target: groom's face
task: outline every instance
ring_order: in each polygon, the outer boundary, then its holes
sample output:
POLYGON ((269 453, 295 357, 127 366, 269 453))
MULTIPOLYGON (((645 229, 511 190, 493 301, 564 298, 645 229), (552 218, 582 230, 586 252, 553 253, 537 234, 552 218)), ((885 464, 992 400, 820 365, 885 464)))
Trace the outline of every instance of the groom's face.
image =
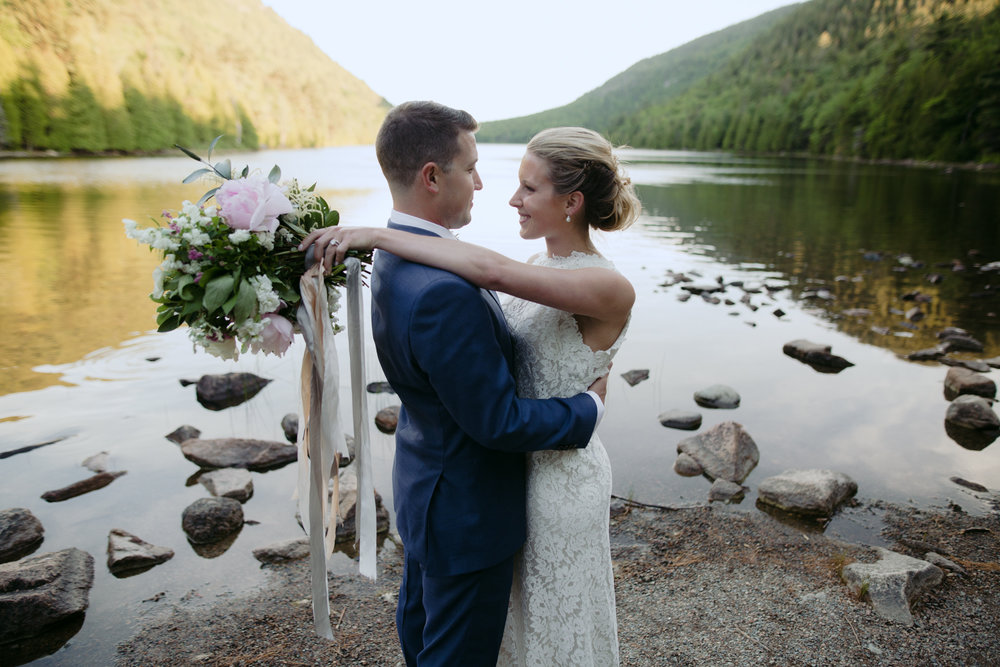
POLYGON ((467 225, 471 220, 471 211, 475 191, 482 189, 482 182, 477 171, 478 154, 474 133, 464 131, 458 136, 459 151, 452 161, 449 170, 440 172, 438 210, 439 224, 450 229, 456 229, 467 225))

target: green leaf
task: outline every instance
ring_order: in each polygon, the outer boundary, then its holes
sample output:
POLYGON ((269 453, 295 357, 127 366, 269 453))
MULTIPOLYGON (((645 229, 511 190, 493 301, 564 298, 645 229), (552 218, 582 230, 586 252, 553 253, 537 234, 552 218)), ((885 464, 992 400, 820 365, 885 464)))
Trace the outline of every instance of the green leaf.
POLYGON ((280 180, 281 176, 281 171, 279 165, 275 164, 269 174, 268 178, 269 182, 273 184, 277 184, 280 180))
POLYGON ((325 214, 324 220, 327 226, 334 226, 339 224, 340 218, 339 212, 336 210, 331 210, 325 214))
POLYGON ((247 280, 241 280, 237 296, 237 300, 233 312, 233 318, 236 323, 240 324, 252 315, 257 305, 257 299, 255 290, 247 280))
POLYGON ((194 282, 194 277, 189 274, 183 274, 178 280, 174 290, 180 298, 186 301, 190 301, 193 297, 190 291, 186 289, 194 282))
POLYGON ((248 176, 249 172, 249 165, 245 165, 241 173, 241 178, 245 178, 248 176))
POLYGON ((223 304, 222 309, 225 314, 228 315, 231 313, 237 301, 238 295, 234 294, 223 304))
POLYGON ((215 311, 227 301, 233 292, 233 286, 235 281, 232 275, 227 274, 214 279, 206 284, 203 302, 206 311, 210 313, 215 311))
POLYGON ((232 178, 232 167, 231 162, 228 158, 215 164, 214 168, 217 174, 222 178, 227 180, 232 178))
POLYGON ((179 327, 182 322, 179 316, 172 316, 165 320, 158 326, 157 331, 160 332, 168 332, 173 330, 179 327))
POLYGON ((208 168, 202 168, 193 172, 183 179, 182 183, 187 184, 191 183, 197 180, 204 174, 208 173, 212 173, 212 170, 208 168))

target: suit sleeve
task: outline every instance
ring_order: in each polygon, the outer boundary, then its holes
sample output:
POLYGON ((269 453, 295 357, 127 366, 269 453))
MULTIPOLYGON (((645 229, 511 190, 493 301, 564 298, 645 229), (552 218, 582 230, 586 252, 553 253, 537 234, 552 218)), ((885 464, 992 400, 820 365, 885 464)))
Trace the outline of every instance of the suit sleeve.
POLYGON ((496 335, 493 318, 478 289, 463 280, 440 280, 431 282, 415 301, 410 323, 411 351, 445 408, 463 431, 484 447, 506 451, 529 451, 585 447, 596 428, 597 407, 592 397, 584 393, 573 397, 542 400, 521 399, 516 396, 515 382, 496 335))

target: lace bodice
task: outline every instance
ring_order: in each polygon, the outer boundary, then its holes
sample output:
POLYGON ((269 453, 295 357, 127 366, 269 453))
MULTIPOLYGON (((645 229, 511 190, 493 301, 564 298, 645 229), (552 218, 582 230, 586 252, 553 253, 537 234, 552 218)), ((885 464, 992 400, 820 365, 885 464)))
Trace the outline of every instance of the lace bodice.
MULTIPOLYGON (((595 351, 585 344, 573 314, 509 296, 502 304, 515 344, 516 354, 516 375, 518 394, 525 398, 544 398, 573 395, 583 391, 599 377, 607 372, 608 366, 623 341, 627 324, 613 345, 607 350, 595 351)), ((528 261, 532 264, 565 269, 596 267, 614 269, 613 263, 600 255, 575 252, 567 257, 549 257, 541 254, 528 261)))

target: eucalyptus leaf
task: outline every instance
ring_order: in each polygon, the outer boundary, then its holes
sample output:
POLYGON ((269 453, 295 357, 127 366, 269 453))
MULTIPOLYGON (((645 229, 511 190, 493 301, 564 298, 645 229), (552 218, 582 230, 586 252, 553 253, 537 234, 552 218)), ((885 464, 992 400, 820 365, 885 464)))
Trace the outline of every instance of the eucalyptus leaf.
POLYGON ((268 177, 269 182, 273 184, 277 184, 280 180, 281 176, 281 171, 279 165, 275 164, 269 174, 268 177))
POLYGON ((228 180, 232 178, 232 167, 231 162, 228 158, 215 164, 214 168, 217 174, 224 179, 228 180))
POLYGON ((210 162, 212 153, 214 149, 219 141, 224 135, 220 134, 214 139, 210 145, 208 152, 208 159, 210 162))
POLYGON ((197 204, 199 206, 203 205, 206 201, 216 194, 219 189, 218 187, 211 189, 204 194, 199 200, 197 204))
POLYGON ((184 147, 174 143, 175 148, 180 150, 190 157, 197 161, 202 162, 202 158, 190 150, 184 147))
POLYGON ((206 311, 210 313, 215 311, 229 299, 233 292, 234 280, 232 275, 227 274, 214 279, 206 284, 203 302, 206 311))
POLYGON ((212 173, 212 170, 208 168, 202 168, 195 171, 190 174, 182 181, 185 185, 193 182, 199 179, 203 174, 212 173))

